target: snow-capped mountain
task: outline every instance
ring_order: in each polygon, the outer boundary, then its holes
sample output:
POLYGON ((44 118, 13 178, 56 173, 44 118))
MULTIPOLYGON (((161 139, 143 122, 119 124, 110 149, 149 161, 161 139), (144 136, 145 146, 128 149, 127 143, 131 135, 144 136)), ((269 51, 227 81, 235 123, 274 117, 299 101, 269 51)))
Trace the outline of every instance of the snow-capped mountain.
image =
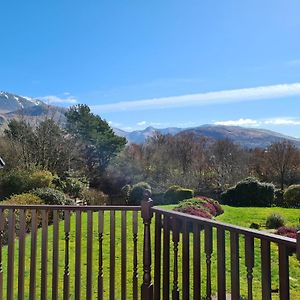
POLYGON ((0 92, 0 113, 8 113, 24 109, 31 107, 40 106, 45 106, 47 105, 43 102, 39 100, 28 97, 20 96, 6 92, 1 91, 3 92, 0 92))

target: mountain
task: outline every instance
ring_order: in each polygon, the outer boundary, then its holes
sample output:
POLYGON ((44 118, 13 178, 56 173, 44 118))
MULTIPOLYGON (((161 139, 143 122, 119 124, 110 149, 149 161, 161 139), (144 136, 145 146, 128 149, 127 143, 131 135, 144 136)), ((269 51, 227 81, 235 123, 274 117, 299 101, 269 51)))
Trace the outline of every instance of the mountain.
POLYGON ((6 92, 0 92, 0 125, 4 125, 8 121, 11 119, 25 118, 29 122, 43 119, 47 116, 50 117, 59 122, 64 122, 65 118, 64 114, 67 110, 65 108, 49 105, 40 100, 29 97, 21 96, 6 92))
POLYGON ((115 129, 116 134, 127 138, 130 143, 142 143, 156 131, 162 134, 169 134, 173 135, 187 133, 191 132, 200 137, 206 137, 215 140, 221 140, 228 139, 246 148, 257 148, 255 147, 265 148, 275 142, 286 140, 293 142, 296 146, 300 148, 300 139, 284 135, 270 130, 262 129, 247 128, 235 126, 207 125, 202 125, 202 126, 190 128, 172 128, 156 129, 152 127, 148 127, 144 130, 129 132, 117 129, 115 129))

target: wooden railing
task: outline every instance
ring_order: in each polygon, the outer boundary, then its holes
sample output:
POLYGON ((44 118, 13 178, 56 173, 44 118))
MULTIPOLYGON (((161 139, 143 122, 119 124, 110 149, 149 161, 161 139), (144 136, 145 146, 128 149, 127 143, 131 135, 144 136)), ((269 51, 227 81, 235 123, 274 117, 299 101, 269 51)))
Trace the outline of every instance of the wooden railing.
POLYGON ((17 299, 107 299, 139 299, 138 268, 138 253, 142 251, 138 249, 139 207, 105 206, 2 206, 0 208, 0 299, 12 300, 17 299), (121 222, 116 225, 116 217, 117 213, 121 222), (83 236, 83 226, 87 234, 83 236), (127 261, 131 261, 132 265, 128 266, 127 261), (126 251, 129 245, 130 251, 126 251), (127 220, 130 215, 131 220, 127 220))
MULTIPOLYGON (((272 292, 278 292, 280 300, 297 299, 290 296, 289 273, 289 256, 297 251, 297 256, 300 260, 300 231, 296 240, 294 239, 244 228, 177 212, 155 207, 151 209, 155 217, 155 239, 154 288, 154 299, 175 299, 213 299, 225 300, 228 295, 234 300, 245 299, 261 299, 266 300, 272 298, 272 292), (279 282, 279 291, 271 289, 273 267, 278 268, 277 282, 279 282), (246 282, 247 289, 246 293, 241 295, 240 285, 241 281, 246 282), (259 278, 254 277, 254 269, 258 270, 259 278), (216 279, 215 283, 212 275, 213 267, 216 279), (212 288, 213 282, 215 285, 215 294, 212 288), (253 284, 253 279, 257 279, 255 286, 253 284), (278 257, 274 255, 274 251, 278 253, 278 257), (241 272, 244 267, 246 272, 241 272), (271 258, 274 263, 271 265, 271 258), (242 260, 245 266, 241 265, 242 260), (243 244, 244 249, 240 249, 243 244), (255 261, 259 257, 259 261, 255 261)), ((300 267, 298 273, 298 279, 300 274, 300 267)))
POLYGON ((289 255, 295 252, 300 261, 300 232, 297 240, 209 220, 155 207, 151 199, 146 198, 140 207, 108 206, 0 206, 0 299, 54 299, 141 299, 145 300, 174 299, 226 299, 226 294, 230 294, 232 299, 239 300, 241 295, 253 300, 259 290, 259 299, 271 299, 272 295, 271 285, 274 262, 278 269, 279 295, 282 300, 294 299, 290 296, 289 277, 289 255), (247 288, 246 295, 241 293, 241 280, 246 283, 247 288), (143 249, 138 245, 143 238, 143 249), (254 277, 259 273, 259 278, 254 277))

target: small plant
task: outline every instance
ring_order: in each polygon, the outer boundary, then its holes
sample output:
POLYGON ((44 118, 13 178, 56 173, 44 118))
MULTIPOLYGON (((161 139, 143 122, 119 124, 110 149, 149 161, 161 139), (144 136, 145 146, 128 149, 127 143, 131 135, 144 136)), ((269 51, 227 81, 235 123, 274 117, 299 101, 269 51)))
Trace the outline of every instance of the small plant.
POLYGON ((258 229, 256 230, 260 229, 260 225, 256 223, 251 223, 250 228, 253 229, 258 229))
POLYGON ((276 229, 280 227, 284 226, 285 222, 284 218, 281 215, 277 214, 272 214, 267 218, 266 223, 266 227, 269 229, 276 229))
POLYGON ((288 227, 282 226, 284 227, 281 227, 277 230, 276 234, 283 236, 284 236, 296 239, 297 237, 297 229, 292 227, 288 227))

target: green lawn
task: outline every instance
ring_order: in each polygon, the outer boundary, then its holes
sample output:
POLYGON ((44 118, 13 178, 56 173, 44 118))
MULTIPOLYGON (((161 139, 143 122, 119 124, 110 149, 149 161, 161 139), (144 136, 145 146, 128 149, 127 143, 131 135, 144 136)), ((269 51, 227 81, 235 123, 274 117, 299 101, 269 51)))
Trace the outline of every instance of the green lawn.
MULTIPOLYGON (((300 210, 294 209, 270 208, 236 208, 224 206, 225 212, 218 220, 247 227, 253 222, 264 224, 266 218, 270 213, 275 212, 282 214, 287 220, 290 225, 296 225, 300 216, 300 210)), ((127 259, 128 263, 127 278, 127 298, 131 300, 132 294, 132 276, 133 270, 132 259, 133 255, 132 228, 132 215, 129 211, 127 214, 127 259)), ((109 292, 109 226, 109 213, 105 213, 104 228, 104 251, 103 255, 104 265, 104 298, 108 300, 109 292)), ((121 217, 120 213, 116 213, 116 294, 115 298, 120 300, 121 272, 121 217)), ((290 269, 291 299, 300 299, 300 263, 296 260, 295 255, 290 258, 290 269)), ((70 299, 74 299, 75 245, 75 217, 74 214, 71 218, 70 251, 71 255, 70 266, 70 288, 71 294, 70 299)), ((85 291, 84 287, 86 283, 86 235, 87 225, 86 214, 84 213, 82 219, 82 254, 81 265, 82 269, 81 276, 82 299, 85 299, 85 291)), ((93 284, 94 297, 96 300, 97 284, 98 247, 97 238, 97 214, 94 214, 94 221, 93 274, 94 286, 93 284)), ((255 253, 254 282, 254 289, 255 299, 261 299, 260 290, 260 279, 261 275, 260 264, 260 253, 259 244, 256 243, 255 253)), ((60 224, 60 243, 59 272, 59 290, 62 291, 63 284, 64 253, 63 221, 60 224)), ((244 266, 244 243, 241 237, 240 246, 241 293, 244 297, 247 293, 246 276, 246 269, 244 266)), ((272 289, 278 289, 278 258, 276 246, 272 246, 272 289)), ((142 247, 143 243, 141 218, 139 218, 138 252, 139 254, 139 287, 141 283, 142 273, 142 247)), ((26 240, 26 275, 25 288, 26 292, 25 299, 29 299, 28 295, 29 277, 30 249, 30 235, 26 240)), ((49 290, 48 295, 51 296, 52 226, 49 226, 49 247, 48 284, 49 290)), ((212 274, 213 280, 212 284, 214 293, 216 292, 216 239, 214 234, 214 254, 212 258, 212 274)), ((37 264, 37 299, 39 298, 40 286, 40 271, 41 251, 38 251, 37 264)), ((201 259, 202 265, 202 292, 204 296, 205 270, 205 257, 202 253, 201 259)), ((3 258, 4 280, 6 279, 7 248, 3 247, 3 258)), ((230 258, 227 254, 226 263, 228 281, 227 282, 228 290, 230 287, 230 258)), ((15 272, 15 299, 17 299, 17 255, 18 241, 16 247, 15 272)), ((38 240, 38 249, 41 249, 41 233, 39 229, 38 240)), ((226 253, 229 253, 228 235, 227 234, 226 253)), ((180 244, 179 255, 179 260, 181 257, 181 246, 180 244)), ((173 259, 171 254, 171 267, 173 259)), ((3 293, 6 294, 6 286, 3 293)), ((203 252, 203 245, 200 250, 203 252)), ((192 255, 192 246, 191 248, 191 257, 192 255)), ((59 297, 62 298, 62 292, 59 297)), ((277 299, 276 293, 274 299, 277 299)), ((190 260, 192 263, 192 256, 190 260)))

